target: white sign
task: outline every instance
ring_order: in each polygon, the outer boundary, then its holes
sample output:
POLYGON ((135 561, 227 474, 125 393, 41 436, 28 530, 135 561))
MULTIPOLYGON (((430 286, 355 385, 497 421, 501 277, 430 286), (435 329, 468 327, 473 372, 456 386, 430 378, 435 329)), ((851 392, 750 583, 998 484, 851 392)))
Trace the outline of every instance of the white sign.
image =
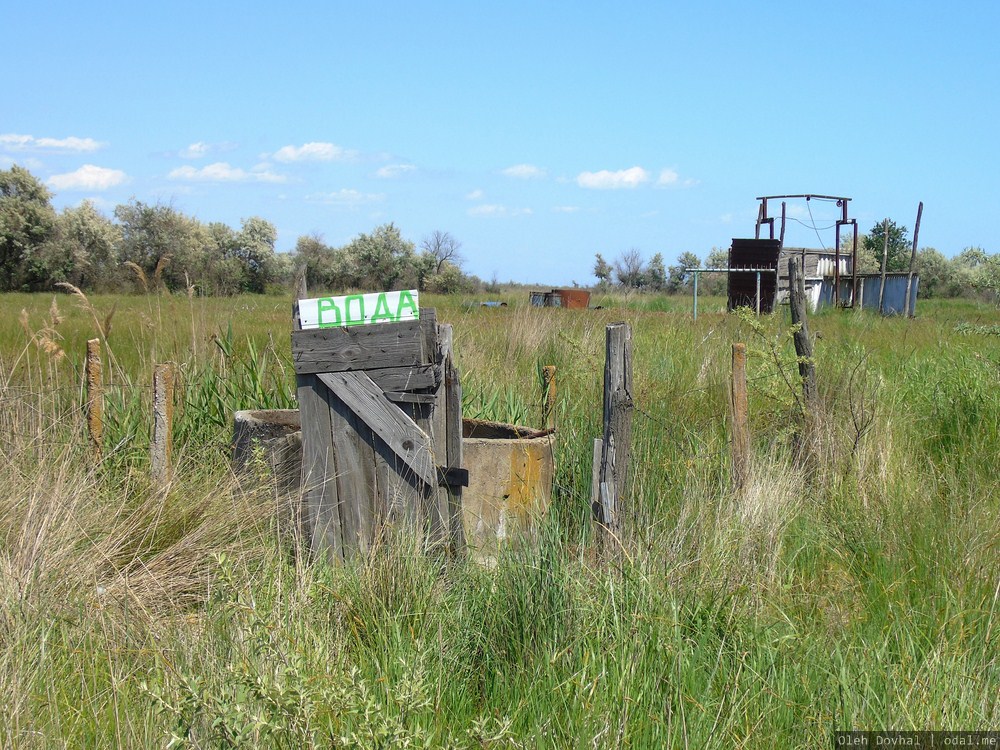
POLYGON ((364 325, 388 322, 419 320, 419 303, 417 290, 400 291, 362 294, 299 300, 299 315, 302 329, 308 329, 364 325))

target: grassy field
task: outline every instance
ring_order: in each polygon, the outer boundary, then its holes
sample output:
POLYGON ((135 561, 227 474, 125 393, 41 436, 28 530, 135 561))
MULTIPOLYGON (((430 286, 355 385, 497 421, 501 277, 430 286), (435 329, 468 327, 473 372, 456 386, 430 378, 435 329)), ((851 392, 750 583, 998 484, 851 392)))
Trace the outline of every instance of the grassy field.
POLYGON ((423 298, 454 330, 466 415, 538 425, 541 365, 557 365, 559 390, 555 496, 536 549, 513 549, 492 569, 424 557, 404 537, 341 569, 311 563, 285 528, 269 488, 240 488, 229 474, 228 443, 234 409, 294 406, 287 298, 79 297, 61 294, 0 296, 0 747, 424 747, 493 748, 815 747, 828 745, 833 729, 1000 729, 1000 310, 968 302, 920 302, 916 321, 829 310, 812 318, 821 399, 803 434, 787 309, 760 320, 723 312, 724 299, 701 299, 694 323, 687 298, 601 297, 595 312, 527 308, 526 294, 508 295, 508 308, 479 308, 471 298, 423 298), (628 320, 634 331, 636 404, 631 486, 620 550, 597 563, 589 506, 591 442, 599 433, 605 325, 628 320), (168 492, 154 492, 148 481, 149 385, 155 362, 178 363, 177 475, 168 492), (735 493, 730 480, 727 415, 731 343, 747 343, 753 458, 749 486, 735 493), (103 337, 109 386, 103 460, 95 462, 84 433, 82 363, 87 338, 103 337))

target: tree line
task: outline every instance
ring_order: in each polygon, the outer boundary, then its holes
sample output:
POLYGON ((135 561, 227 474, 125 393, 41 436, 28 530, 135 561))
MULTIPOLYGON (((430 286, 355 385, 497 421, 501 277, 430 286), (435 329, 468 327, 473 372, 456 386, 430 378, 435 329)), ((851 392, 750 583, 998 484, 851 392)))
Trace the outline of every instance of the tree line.
POLYGON ((0 292, 51 290, 56 283, 69 283, 83 290, 102 292, 148 291, 186 292, 212 296, 262 292, 291 284, 298 269, 305 266, 309 288, 324 290, 359 288, 374 290, 413 288, 444 293, 475 291, 483 282, 462 272, 461 244, 447 232, 437 231, 424 239, 419 248, 391 222, 359 235, 342 247, 327 246, 319 236, 299 237, 294 253, 275 253, 277 231, 273 224, 257 215, 242 220, 238 230, 220 222, 204 223, 168 205, 146 203, 133 199, 114 208, 113 218, 103 215, 91 201, 56 212, 49 189, 27 170, 15 164, 8 170, 0 170, 0 292))
MULTIPOLYGON (((667 266, 661 253, 655 253, 647 262, 638 249, 630 248, 609 261, 600 253, 596 253, 593 270, 599 288, 659 293, 689 292, 693 275, 689 269, 728 268, 728 250, 713 247, 706 257, 704 265, 698 256, 690 252, 681 253, 674 264, 667 266)), ((1000 303, 1000 254, 990 254, 980 247, 972 245, 951 259, 933 247, 920 248, 913 260, 914 272, 920 276, 919 294, 924 298, 943 297, 981 298, 1000 303)), ((863 274, 880 272, 884 254, 888 273, 909 271, 912 252, 908 229, 889 219, 875 223, 869 233, 858 239, 858 271, 863 274)), ((699 289, 708 294, 725 294, 727 283, 724 274, 708 274, 699 279, 699 289)), ((841 243, 841 254, 851 256, 852 240, 846 237, 841 243)))
MULTIPOLYGON (((276 229, 268 220, 254 216, 242 220, 237 230, 221 222, 204 223, 168 205, 146 203, 133 199, 114 208, 112 217, 105 216, 90 201, 56 212, 49 189, 26 169, 17 165, 0 172, 0 291, 45 291, 62 281, 89 292, 178 291, 208 295, 259 293, 291 284, 298 269, 304 266, 310 290, 415 288, 440 293, 473 292, 496 287, 462 271, 461 243, 446 231, 435 231, 416 246, 391 222, 359 235, 342 247, 328 246, 319 235, 299 237, 293 253, 275 253, 276 229)), ((690 288, 693 268, 726 268, 728 251, 714 247, 703 262, 695 253, 684 252, 669 266, 660 252, 646 260, 638 249, 630 248, 609 261, 599 252, 592 268, 598 287, 673 294, 690 288)), ((924 247, 917 252, 913 269, 920 275, 921 297, 983 297, 1000 302, 1000 254, 989 254, 980 247, 968 247, 951 259, 932 247, 924 247)), ((859 272, 878 272, 884 252, 888 272, 909 270, 911 251, 907 228, 888 219, 875 224, 859 244, 859 272)), ((716 273, 700 279, 705 294, 724 294, 727 279, 716 273)), ((845 238, 840 251, 850 253, 850 238, 845 238)))

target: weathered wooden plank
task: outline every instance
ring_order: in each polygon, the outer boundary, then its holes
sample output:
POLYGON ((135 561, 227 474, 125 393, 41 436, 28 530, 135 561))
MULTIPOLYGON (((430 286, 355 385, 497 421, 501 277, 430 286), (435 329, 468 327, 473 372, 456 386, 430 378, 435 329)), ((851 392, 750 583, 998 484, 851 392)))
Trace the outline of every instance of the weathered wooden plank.
POLYGON ((298 375, 297 395, 301 418, 303 451, 301 478, 302 497, 305 510, 305 529, 310 539, 310 547, 314 553, 326 553, 330 559, 337 560, 343 558, 343 543, 335 462, 332 439, 330 410, 325 388, 315 375, 298 375))
POLYGON ((384 394, 387 399, 395 403, 432 404, 436 402, 437 398, 435 394, 431 393, 415 393, 396 391, 385 391, 384 394))
POLYGON ((424 353, 424 364, 440 364, 440 354, 438 340, 438 327, 435 308, 422 308, 420 312, 420 323, 423 337, 424 353))
POLYGON ((370 428, 360 420, 336 393, 327 389, 326 396, 329 405, 333 451, 336 457, 337 472, 335 479, 337 486, 345 557, 357 554, 365 555, 370 548, 376 490, 375 479, 375 453, 373 448, 374 436, 370 428))
POLYGON ((292 361, 297 374, 364 370, 385 367, 414 366, 424 364, 424 341, 420 320, 345 328, 333 328, 293 331, 291 337, 292 361))
MULTIPOLYGON (((447 466, 446 440, 448 419, 447 420, 446 382, 444 364, 451 342, 450 326, 436 326, 434 342, 433 359, 438 382, 434 390, 435 402, 431 415, 431 432, 434 450, 434 462, 437 467, 447 466)), ((440 519, 446 536, 443 540, 451 546, 448 538, 451 534, 452 522, 450 511, 451 498, 447 487, 439 486, 435 491, 433 500, 435 512, 440 519)))
MULTIPOLYGON (((412 470, 396 456, 387 455, 387 459, 394 470, 392 477, 394 492, 403 499, 405 507, 404 521, 421 536, 426 549, 437 547, 446 542, 446 517, 439 508, 436 501, 438 487, 428 485, 417 478, 412 470)), ((398 408, 429 436, 432 456, 432 462, 436 462, 435 453, 440 452, 433 437, 435 404, 409 403, 397 403, 398 408)))
POLYGON ((433 364, 409 367, 396 367, 366 370, 366 372, 383 391, 407 392, 417 390, 435 388, 438 381, 433 364))
MULTIPOLYGON (((441 407, 439 394, 443 393, 442 372, 441 367, 442 359, 436 310, 432 308, 425 308, 420 310, 424 338, 425 354, 425 361, 435 368, 435 381, 432 405, 425 408, 427 418, 416 421, 431 436, 433 456, 432 461, 435 466, 441 463, 441 455, 443 451, 442 434, 439 430, 441 407)), ((442 492, 439 486, 429 487, 421 499, 423 504, 422 512, 427 528, 427 547, 440 547, 447 544, 448 526, 448 505, 447 494, 442 492)))
POLYGON ((386 399, 381 389, 363 372, 332 372, 317 374, 318 379, 334 392, 363 422, 367 424, 406 465, 425 483, 432 486, 436 485, 436 473, 434 468, 430 438, 414 421, 386 399))

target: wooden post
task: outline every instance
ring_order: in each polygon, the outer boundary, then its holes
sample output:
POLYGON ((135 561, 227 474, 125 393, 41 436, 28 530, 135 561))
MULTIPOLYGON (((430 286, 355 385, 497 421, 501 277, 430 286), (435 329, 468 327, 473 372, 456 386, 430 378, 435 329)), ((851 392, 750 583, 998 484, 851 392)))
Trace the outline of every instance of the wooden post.
POLYGON ((606 330, 606 359, 604 385, 604 419, 603 442, 598 485, 599 489, 598 522, 611 532, 617 534, 621 526, 622 498, 627 492, 633 409, 632 386, 632 345, 631 328, 626 322, 610 324, 606 330))
POLYGON ((779 252, 784 246, 784 242, 786 226, 786 203, 782 200, 781 209, 781 220, 779 240, 779 252))
POLYGON ((172 447, 173 394, 174 386, 174 373, 172 364, 161 364, 155 366, 153 382, 153 428, 151 444, 151 471, 154 484, 163 487, 169 482, 172 447))
MULTIPOLYGON (((445 413, 441 430, 436 432, 435 438, 444 440, 444 451, 447 467, 460 468, 464 467, 463 444, 461 429, 448 429, 448 425, 462 424, 461 408, 462 392, 458 370, 454 362, 453 341, 453 328, 449 323, 437 326, 444 371, 444 407, 445 413)), ((449 553, 454 557, 458 557, 464 550, 466 544, 463 513, 463 488, 461 484, 447 486, 448 503, 447 512, 449 553)))
POLYGON ((748 398, 746 368, 746 344, 735 342, 732 346, 732 379, 731 402, 732 438, 732 460, 733 480, 737 489, 742 489, 748 476, 750 448, 750 437, 748 421, 748 398))
POLYGON ((879 292, 879 297, 878 310, 880 315, 884 313, 883 302, 884 304, 884 292, 886 280, 888 247, 889 239, 889 218, 884 219, 884 243, 881 266, 881 278, 879 292))
POLYGON ((918 209, 912 244, 912 248, 904 303, 904 316, 911 317, 910 309, 911 303, 911 289, 917 252, 918 242, 918 237, 923 207, 922 200, 918 205, 918 209))
POLYGON ((549 365, 544 367, 542 371, 543 387, 543 398, 542 421, 543 427, 547 429, 555 429, 556 387, 556 366, 549 365))
POLYGON ((103 417, 103 401, 101 351, 100 339, 92 339, 87 341, 87 351, 85 367, 86 391, 86 410, 88 433, 95 455, 100 458, 102 451, 103 417))
POLYGON ((789 262, 790 294, 790 306, 793 325, 798 325, 798 329, 794 334, 794 344, 799 362, 798 367, 802 383, 803 393, 806 409, 810 409, 813 405, 816 394, 815 369, 813 355, 812 343, 809 337, 807 317, 806 311, 807 307, 805 295, 804 274, 798 258, 791 258, 789 262))

